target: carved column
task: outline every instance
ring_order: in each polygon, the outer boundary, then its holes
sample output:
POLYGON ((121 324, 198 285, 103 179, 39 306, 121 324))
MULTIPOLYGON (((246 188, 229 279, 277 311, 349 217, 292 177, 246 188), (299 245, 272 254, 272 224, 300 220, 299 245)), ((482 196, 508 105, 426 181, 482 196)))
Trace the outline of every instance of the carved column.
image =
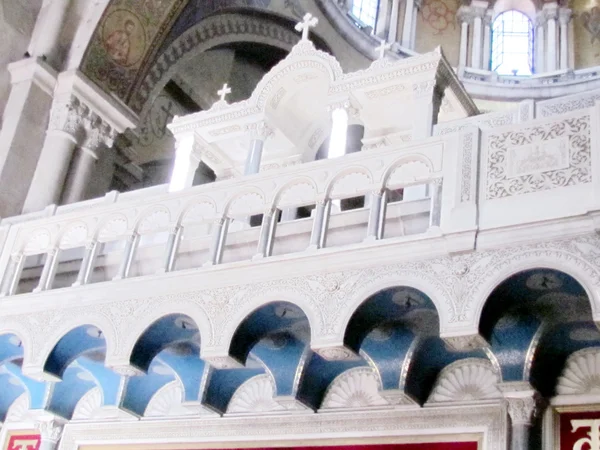
POLYGON ((406 48, 411 49, 412 41, 412 30, 414 26, 413 19, 414 15, 413 12, 415 8, 415 0, 406 0, 405 14, 403 24, 401 45, 406 48))
POLYGON ((388 42, 396 42, 398 38, 398 32, 399 10, 400 0, 392 0, 391 11, 390 16, 389 29, 387 39, 388 42))
POLYGON ((176 225, 169 233, 165 253, 165 260, 163 269, 160 271, 165 272, 170 272, 174 269, 177 255, 182 236, 183 228, 181 225, 176 225))
POLYGON ((485 12, 485 8, 475 7, 472 6, 473 18, 473 40, 472 45, 471 66, 476 69, 482 69, 482 42, 483 36, 482 31, 483 19, 485 12))
POLYGON ((7 269, 2 279, 2 283, 0 286, 0 298, 6 296, 14 295, 15 294, 22 271, 25 258, 24 254, 12 254, 7 269))
POLYGON ((546 17, 547 38, 546 67, 546 71, 551 72, 557 70, 557 30, 558 8, 556 3, 544 4, 544 10, 546 17))
POLYGON ((514 383, 502 383, 498 385, 507 403, 508 412, 511 422, 511 441, 510 450, 528 450, 529 446, 530 429, 538 412, 540 401, 540 396, 528 383, 520 382, 514 383))
POLYGON ((271 255, 272 247, 277 221, 277 209, 270 209, 263 214, 262 224, 259 239, 257 253, 254 255, 253 260, 260 259, 271 255))
POLYGON ((47 133, 37 166, 23 208, 23 213, 32 212, 40 210, 51 204, 58 205, 74 150, 85 132, 83 128, 83 119, 89 112, 89 108, 72 95, 68 101, 53 105, 47 133))
POLYGON ((431 205, 430 220, 429 227, 439 227, 441 223, 442 194, 442 188, 443 180, 439 178, 433 181, 430 185, 431 187, 431 205))
POLYGON ((331 200, 327 199, 317 201, 313 219, 313 223, 309 247, 309 250, 316 250, 324 247, 326 240, 326 230, 328 222, 329 214, 331 207, 331 200))
POLYGON ((132 264, 135 258, 135 254, 137 250, 139 244, 140 236, 136 231, 130 237, 127 242, 123 253, 123 257, 117 275, 112 279, 115 280, 123 279, 129 277, 132 264))
POLYGON ((52 248, 47 254, 46 259, 39 281, 38 286, 32 292, 38 292, 47 290, 51 289, 54 278, 56 273, 56 269, 58 264, 58 257, 60 252, 60 248, 52 248))
POLYGON ((491 37, 492 10, 487 10, 483 17, 484 30, 483 37, 483 45, 482 68, 485 70, 490 70, 490 65, 491 53, 490 49, 492 36, 491 37))
POLYGON ((210 266, 220 264, 228 231, 229 221, 227 217, 215 219, 213 226, 212 233, 212 239, 209 251, 209 261, 204 264, 204 266, 210 266))
POLYGON ((63 423, 58 421, 55 419, 50 419, 48 420, 44 420, 36 423, 36 428, 40 434, 40 443, 39 450, 56 450, 62 434, 63 428, 63 423))
POLYGON ((247 156, 244 173, 246 175, 250 175, 259 173, 264 145, 269 136, 273 135, 273 131, 265 122, 261 122, 254 127, 250 129, 252 138, 247 156))
POLYGON ((56 72, 40 58, 31 58, 15 62, 8 66, 11 80, 11 89, 5 109, 0 130, 0 196, 0 218, 21 214, 38 163, 46 132, 45 124, 51 109, 54 88, 56 83, 56 72))
POLYGON ((370 207, 368 224, 367 235, 364 241, 374 241, 382 238, 382 229, 383 231, 382 223, 385 217, 384 215, 382 218, 382 211, 384 208, 383 203, 386 202, 386 197, 385 192, 377 191, 370 194, 370 207))
MULTIPOLYGON (((86 136, 79 150, 76 154, 72 162, 63 193, 62 200, 63 205, 88 199, 89 195, 87 189, 93 177, 100 177, 104 175, 98 173, 94 170, 99 159, 103 157, 102 153, 112 146, 117 133, 110 125, 94 114, 92 114, 85 122, 86 136)), ((113 174, 108 174, 111 178, 113 174)))
POLYGON ((459 68, 463 68, 466 67, 467 63, 468 37, 469 33, 469 23, 471 22, 472 16, 469 8, 465 6, 461 6, 458 11, 457 18, 461 25, 460 49, 459 52, 459 68))
POLYGON ((85 285, 89 283, 90 278, 93 271, 95 260, 98 253, 99 247, 99 243, 96 241, 92 241, 86 244, 84 256, 78 274, 76 281, 71 285, 74 286, 85 285))
POLYGON ((535 42, 536 46, 535 51, 535 73, 543 73, 545 70, 545 36, 546 16, 544 11, 539 11, 536 17, 536 27, 535 42))
POLYGON ((569 31, 569 23, 571 19, 572 13, 571 9, 565 8, 561 8, 559 11, 560 35, 559 37, 560 43, 560 69, 565 70, 569 69, 569 43, 568 39, 569 31))

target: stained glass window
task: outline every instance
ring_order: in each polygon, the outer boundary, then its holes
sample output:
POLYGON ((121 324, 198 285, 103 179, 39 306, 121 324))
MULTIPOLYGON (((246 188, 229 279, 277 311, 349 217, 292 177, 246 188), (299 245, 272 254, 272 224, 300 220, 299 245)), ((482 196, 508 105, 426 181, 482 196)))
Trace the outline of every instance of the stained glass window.
POLYGON ((352 5, 350 12, 353 17, 362 25, 369 26, 375 28, 376 21, 377 17, 379 0, 353 0, 352 5))
POLYGON ((533 28, 531 20, 524 14, 515 10, 509 10, 497 16, 493 23, 492 32, 492 44, 491 69, 501 75, 519 75, 525 76, 533 74, 533 28))

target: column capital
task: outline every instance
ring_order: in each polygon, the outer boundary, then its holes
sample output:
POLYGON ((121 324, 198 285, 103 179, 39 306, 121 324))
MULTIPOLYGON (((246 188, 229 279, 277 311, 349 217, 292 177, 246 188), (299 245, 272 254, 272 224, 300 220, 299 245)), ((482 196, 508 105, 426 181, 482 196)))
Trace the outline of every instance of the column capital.
POLYGON ((354 117, 358 115, 358 109, 353 105, 351 100, 348 98, 346 99, 340 100, 330 104, 327 107, 327 111, 330 113, 338 109, 344 109, 347 113, 349 117, 354 117))
POLYGON ((571 19, 572 17, 572 10, 568 8, 560 8, 558 12, 558 16, 560 24, 563 25, 567 25, 571 19))
POLYGON ((83 123, 84 117, 90 114, 90 109, 75 96, 71 95, 69 98, 54 102, 50 114, 50 119, 48 127, 48 131, 63 131, 77 140, 79 134, 83 133, 83 123))
POLYGON ((504 397, 507 405, 509 415, 513 425, 521 425, 530 426, 533 422, 535 418, 539 413, 542 405, 542 398, 539 393, 535 390, 527 382, 509 382, 507 383, 499 383, 498 386, 504 397))
POLYGON ((41 439, 47 441, 54 443, 58 443, 60 439, 63 429, 64 421, 60 420, 56 417, 40 420, 35 423, 35 428, 39 431, 41 439))
POLYGON ((464 23, 468 24, 472 24, 474 16, 473 12, 470 6, 464 5, 458 9, 456 16, 458 21, 458 22, 462 24, 464 23))
POLYGON ((547 17, 545 11, 541 10, 543 11, 538 11, 535 18, 535 27, 544 27, 547 21, 547 17))
POLYGON ((546 20, 554 20, 558 19, 558 13, 559 9, 557 4, 555 3, 545 3, 542 10, 546 18, 546 20))
POLYGON ((94 113, 91 113, 83 119, 83 125, 85 132, 85 136, 81 145, 93 153, 95 153, 103 147, 112 147, 115 139, 118 133, 110 124, 94 113))

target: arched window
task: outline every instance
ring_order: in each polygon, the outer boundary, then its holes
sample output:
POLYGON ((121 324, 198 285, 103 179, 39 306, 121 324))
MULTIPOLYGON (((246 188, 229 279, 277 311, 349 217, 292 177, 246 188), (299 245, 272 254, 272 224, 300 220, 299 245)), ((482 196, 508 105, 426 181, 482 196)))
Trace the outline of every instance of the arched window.
POLYGON ((492 36, 492 44, 491 69, 501 75, 531 75, 533 72, 533 28, 531 20, 524 13, 514 10, 509 10, 497 16, 493 23, 492 36))
POLYGON ((350 11, 351 16, 355 19, 362 25, 370 27, 374 29, 376 24, 378 9, 379 0, 353 0, 352 5, 350 11))

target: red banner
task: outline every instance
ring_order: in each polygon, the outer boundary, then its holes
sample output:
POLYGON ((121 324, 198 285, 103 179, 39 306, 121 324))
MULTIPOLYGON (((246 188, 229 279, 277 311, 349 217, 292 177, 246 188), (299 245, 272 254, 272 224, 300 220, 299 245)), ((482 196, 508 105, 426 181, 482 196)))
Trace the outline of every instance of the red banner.
POLYGON ((595 450, 600 449, 600 411, 594 412, 584 412, 562 413, 559 415, 560 440, 559 450, 595 450))
POLYGON ((40 444, 40 434, 28 434, 26 435, 11 435, 8 441, 7 450, 39 450, 40 444))

